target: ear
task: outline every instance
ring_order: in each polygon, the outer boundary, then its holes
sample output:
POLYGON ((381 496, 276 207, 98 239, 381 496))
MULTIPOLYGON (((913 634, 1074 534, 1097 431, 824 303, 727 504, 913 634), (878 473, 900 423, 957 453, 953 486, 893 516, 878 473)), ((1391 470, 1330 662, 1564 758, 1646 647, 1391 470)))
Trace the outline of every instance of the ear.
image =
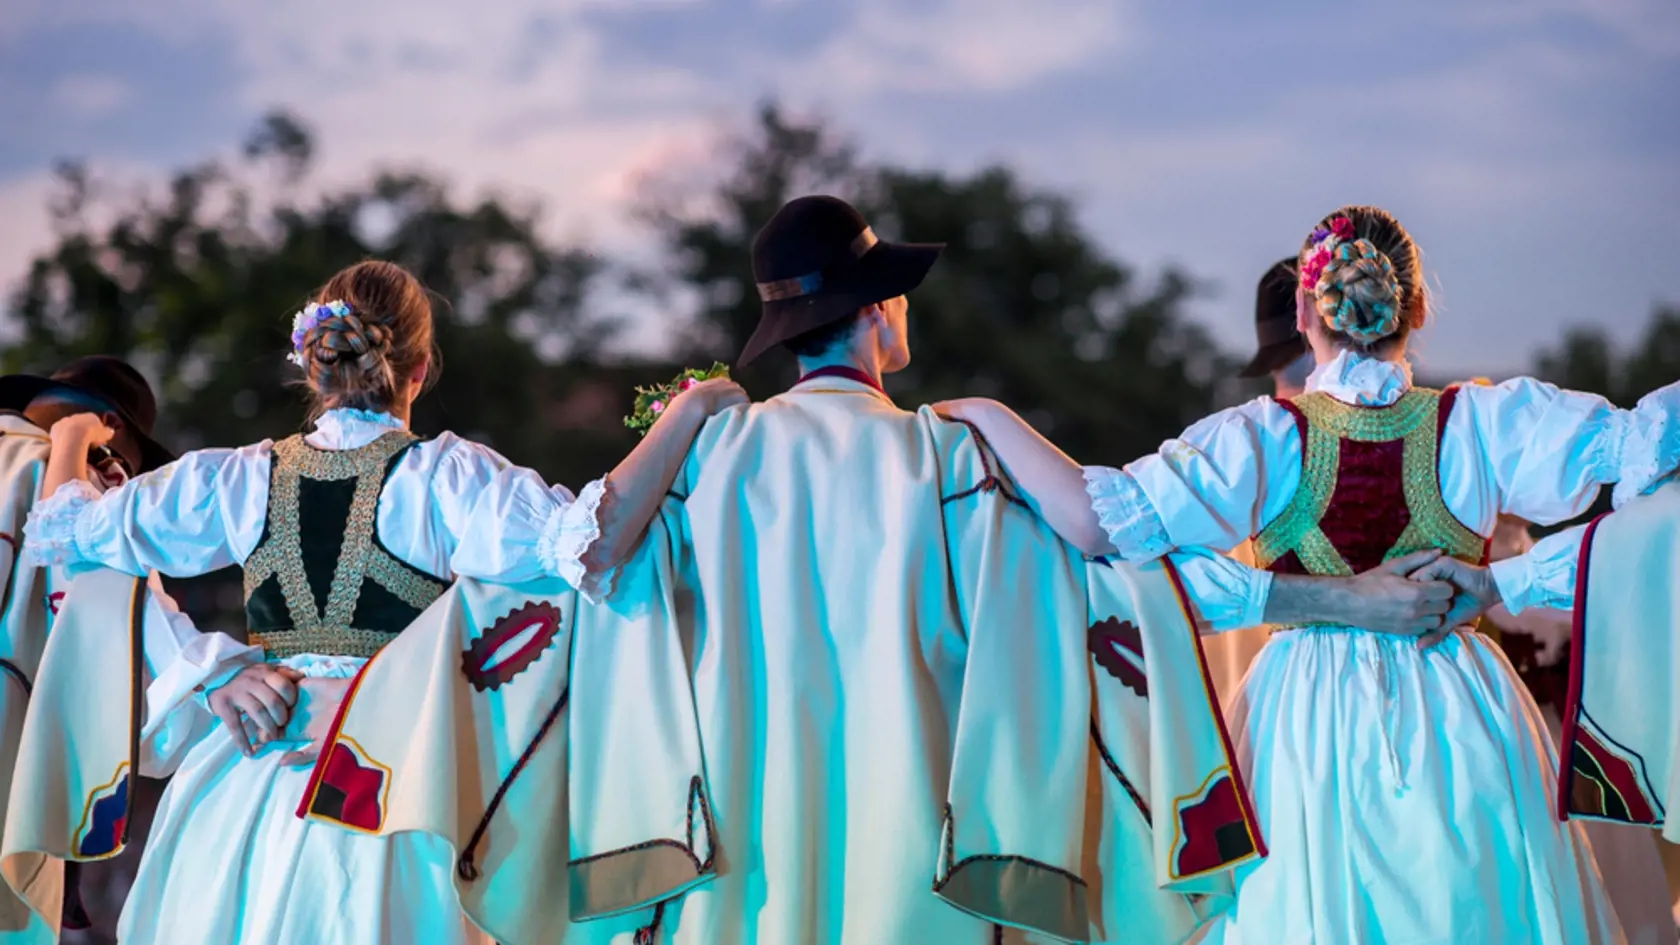
POLYGON ((1317 313, 1313 305, 1312 300, 1308 299, 1304 288, 1298 284, 1295 291, 1296 307, 1296 325, 1297 331, 1304 335, 1308 333, 1313 322, 1317 320, 1317 313))

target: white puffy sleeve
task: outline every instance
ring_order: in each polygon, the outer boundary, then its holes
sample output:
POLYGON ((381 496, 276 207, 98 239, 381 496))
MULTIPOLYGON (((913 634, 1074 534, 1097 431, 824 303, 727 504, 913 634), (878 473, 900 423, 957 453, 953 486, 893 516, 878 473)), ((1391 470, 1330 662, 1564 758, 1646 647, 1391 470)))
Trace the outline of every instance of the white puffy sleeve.
POLYGON ((1138 561, 1158 557, 1173 548, 1204 547, 1228 551, 1257 533, 1293 494, 1300 477, 1300 436, 1291 414, 1271 398, 1262 398, 1209 416, 1162 445, 1161 449, 1118 470, 1106 467, 1086 467, 1087 492, 1101 524, 1123 559, 1138 561))
POLYGON ((1217 633, 1262 625, 1273 578, 1272 573, 1254 568, 1232 558, 1199 548, 1174 551, 1169 557, 1183 579, 1186 591, 1203 620, 1217 633))
POLYGON ((1543 538, 1524 554, 1490 564, 1490 571, 1506 608, 1514 615, 1533 607, 1568 609, 1573 608, 1576 589, 1578 557, 1587 526, 1579 525, 1543 538))
POLYGON ((1627 432, 1622 451, 1620 476, 1614 492, 1614 504, 1618 509, 1629 500, 1646 492, 1680 468, 1680 380, 1643 397, 1627 419, 1627 432))
POLYGON ((605 479, 592 482, 576 497, 563 485, 550 485, 535 471, 503 462, 503 466, 474 485, 470 503, 464 505, 453 532, 459 539, 450 563, 454 574, 505 583, 517 583, 547 576, 560 576, 594 602, 610 593, 616 569, 602 567, 590 553, 601 536, 600 515, 608 496, 605 479))
POLYGON ((72 573, 99 565, 141 577, 154 570, 176 577, 196 576, 241 562, 259 539, 266 509, 270 444, 266 442, 237 450, 209 449, 192 452, 172 463, 134 479, 101 495, 87 481, 71 481, 34 506, 25 525, 25 551, 40 565, 63 565, 72 573))
POLYGON ((1632 416, 1598 395, 1570 391, 1530 378, 1517 378, 1495 386, 1469 385, 1458 390, 1459 403, 1447 420, 1448 436, 1468 434, 1475 438, 1498 495, 1498 511, 1543 525, 1564 521, 1585 511, 1604 485, 1620 481, 1626 472, 1625 449, 1633 423, 1632 416))

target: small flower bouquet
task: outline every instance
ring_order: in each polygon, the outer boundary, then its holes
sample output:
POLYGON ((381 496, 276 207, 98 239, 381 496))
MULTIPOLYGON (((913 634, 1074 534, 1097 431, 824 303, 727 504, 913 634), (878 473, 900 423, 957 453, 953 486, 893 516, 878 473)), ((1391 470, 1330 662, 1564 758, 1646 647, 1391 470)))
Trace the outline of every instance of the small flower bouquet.
POLYGON ((691 368, 684 371, 665 386, 637 387, 633 413, 623 420, 626 426, 645 435, 662 413, 678 395, 705 381, 729 376, 729 367, 721 362, 716 362, 709 368, 704 370, 691 368))

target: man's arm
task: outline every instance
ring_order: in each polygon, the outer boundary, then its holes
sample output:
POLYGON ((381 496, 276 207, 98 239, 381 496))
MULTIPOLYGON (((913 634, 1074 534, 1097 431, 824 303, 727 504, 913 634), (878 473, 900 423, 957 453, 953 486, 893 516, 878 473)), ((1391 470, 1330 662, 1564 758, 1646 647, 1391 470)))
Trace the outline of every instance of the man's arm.
POLYGON ((1439 578, 1412 575, 1415 570, 1428 567, 1440 558, 1440 552, 1431 550, 1404 556, 1350 578, 1275 575, 1265 606, 1265 621, 1270 624, 1335 623, 1393 634, 1416 636, 1440 629, 1453 604, 1454 586, 1439 578))
POLYGON ((1170 554, 1201 617, 1215 633, 1263 624, 1284 625, 1331 623, 1361 627, 1381 632, 1414 636, 1437 629, 1452 605, 1454 586, 1439 580, 1412 580, 1410 572, 1433 563, 1440 552, 1426 551, 1400 558, 1352 578, 1331 578, 1294 575, 1274 575, 1204 549, 1186 549, 1170 554))

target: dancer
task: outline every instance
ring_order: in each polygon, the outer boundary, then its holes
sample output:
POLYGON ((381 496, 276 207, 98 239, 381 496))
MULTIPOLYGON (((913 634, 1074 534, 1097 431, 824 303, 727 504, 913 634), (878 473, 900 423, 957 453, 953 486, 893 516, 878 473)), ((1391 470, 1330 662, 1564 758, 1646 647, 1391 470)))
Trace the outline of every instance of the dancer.
MULTIPOLYGON (((1429 308, 1416 245, 1392 215, 1373 207, 1346 207, 1325 218, 1302 246, 1298 320, 1318 362, 1305 395, 1288 402, 1265 398, 1216 414, 1125 470, 1081 469, 1004 408, 988 402, 962 402, 954 408, 988 434, 1004 463, 1061 532, 1086 549, 1142 561, 1184 544, 1228 547, 1254 536, 1261 564, 1278 573, 1340 574, 1422 547, 1478 562, 1500 511, 1550 523, 1582 512, 1603 483, 1648 477, 1658 467, 1646 453, 1661 413, 1621 413, 1602 399, 1527 380, 1438 392, 1414 388, 1404 355, 1409 334, 1423 325, 1429 308)), ((1274 637, 1251 669, 1231 716, 1273 855, 1243 876, 1235 908, 1210 930, 1209 941, 1504 941, 1585 943, 1622 940, 1581 835, 1550 818, 1546 771, 1554 754, 1536 708, 1498 651, 1477 634, 1458 634, 1431 651, 1322 618, 1274 637)))
MULTIPOLYGON (((110 430, 91 418, 56 423, 44 500, 31 512, 25 547, 37 559, 72 566, 189 575, 237 564, 244 570, 250 647, 229 658, 180 662, 157 675, 226 723, 198 740, 142 745, 140 763, 172 776, 120 924, 125 943, 230 942, 309 943, 450 943, 478 938, 462 917, 446 856, 425 836, 370 837, 305 821, 296 813, 311 778, 307 761, 355 672, 439 596, 461 561, 478 553, 462 533, 473 504, 498 501, 492 488, 509 463, 485 447, 448 434, 421 440, 407 429, 411 405, 434 373, 432 313, 426 292, 413 276, 395 264, 374 261, 354 265, 332 277, 294 323, 292 360, 301 367, 315 408, 313 433, 236 449, 203 449, 100 497, 77 479, 88 446, 109 440, 110 430)), ((687 393, 615 472, 615 489, 593 482, 578 501, 558 486, 544 500, 557 525, 547 564, 583 588, 611 573, 614 549, 631 546, 666 489, 703 417, 745 396, 722 381, 687 393), (597 514, 614 494, 622 497, 616 516, 597 514)), ((70 734, 89 724, 96 731, 61 742, 91 752, 100 724, 153 727, 153 717, 174 707, 147 691, 143 719, 63 719, 70 734)))
MULTIPOLYGON (((908 363, 906 293, 922 281, 939 247, 882 242, 843 201, 812 196, 788 203, 756 237, 752 258, 764 316, 741 361, 783 346, 795 355, 805 376, 784 395, 715 417, 697 438, 649 557, 672 556, 692 602, 676 642, 636 657, 649 670, 617 681, 585 667, 588 647, 623 646, 634 657, 646 636, 574 630, 568 678, 564 648, 506 658, 525 669, 480 694, 459 683, 461 652, 525 636, 526 615, 547 608, 537 555, 526 552, 528 584, 500 595, 470 580, 376 662, 360 683, 332 750, 392 772, 369 780, 397 794, 427 769, 411 762, 482 718, 528 718, 500 707, 542 672, 571 699, 546 741, 489 753, 495 764, 453 795, 509 797, 493 816, 470 804, 442 815, 382 808, 383 831, 432 824, 461 848, 499 850, 509 867, 465 882, 503 884, 499 899, 539 909, 568 894, 547 860, 520 851, 522 837, 553 835, 554 807, 571 811, 570 911, 566 942, 620 941, 636 928, 639 942, 989 943, 1031 927, 1069 941, 1180 941, 1230 896, 1228 868, 1263 851, 1230 765, 1174 570, 1216 626, 1299 619, 1319 606, 1414 633, 1445 611, 1445 585, 1415 596, 1397 567, 1347 581, 1262 575, 1216 555, 1181 555, 1181 568, 1086 563, 1022 506, 979 437, 929 411, 904 412, 881 390, 882 377, 908 363), (660 756, 685 748, 684 717, 630 731, 673 707, 697 709, 708 803, 659 833, 600 843, 599 806, 579 800, 627 757, 638 759, 616 795, 661 789, 674 800, 692 797, 701 776, 660 756), (432 666, 460 692, 445 715, 403 683, 397 659, 432 666), (621 888, 661 875, 695 879, 688 894, 650 909, 621 888), (401 703, 428 719, 422 731, 397 731, 384 707, 401 703), (564 754, 554 739, 571 738, 569 777, 553 778, 564 754), (653 679, 674 649, 681 679, 653 679), (530 758, 522 774, 504 758, 530 758)), ((609 604, 632 614, 657 606, 649 584, 620 587, 609 604)), ((508 916, 507 928, 534 928, 538 918, 508 916)))
MULTIPOLYGON (((21 526, 38 497, 49 455, 49 430, 57 420, 80 414, 99 416, 117 432, 109 448, 99 449, 96 461, 88 464, 88 485, 99 492, 169 461, 171 455, 152 438, 158 407, 149 385, 132 366, 115 358, 96 356, 76 360, 47 377, 20 374, 0 378, 0 475, 5 501, 0 506, 0 571, 4 601, 0 606, 0 799, 0 836, 4 836, 4 813, 26 711, 65 581, 64 574, 16 560, 21 526)), ((0 941, 11 943, 54 942, 61 916, 35 916, 10 888, 0 887, 0 941)), ((69 929, 86 928, 89 921, 79 902, 76 869, 61 873, 55 870, 38 882, 64 897, 62 924, 69 929)), ((147 619, 162 620, 182 634, 192 634, 191 626, 156 585, 155 607, 148 607, 147 619)))

